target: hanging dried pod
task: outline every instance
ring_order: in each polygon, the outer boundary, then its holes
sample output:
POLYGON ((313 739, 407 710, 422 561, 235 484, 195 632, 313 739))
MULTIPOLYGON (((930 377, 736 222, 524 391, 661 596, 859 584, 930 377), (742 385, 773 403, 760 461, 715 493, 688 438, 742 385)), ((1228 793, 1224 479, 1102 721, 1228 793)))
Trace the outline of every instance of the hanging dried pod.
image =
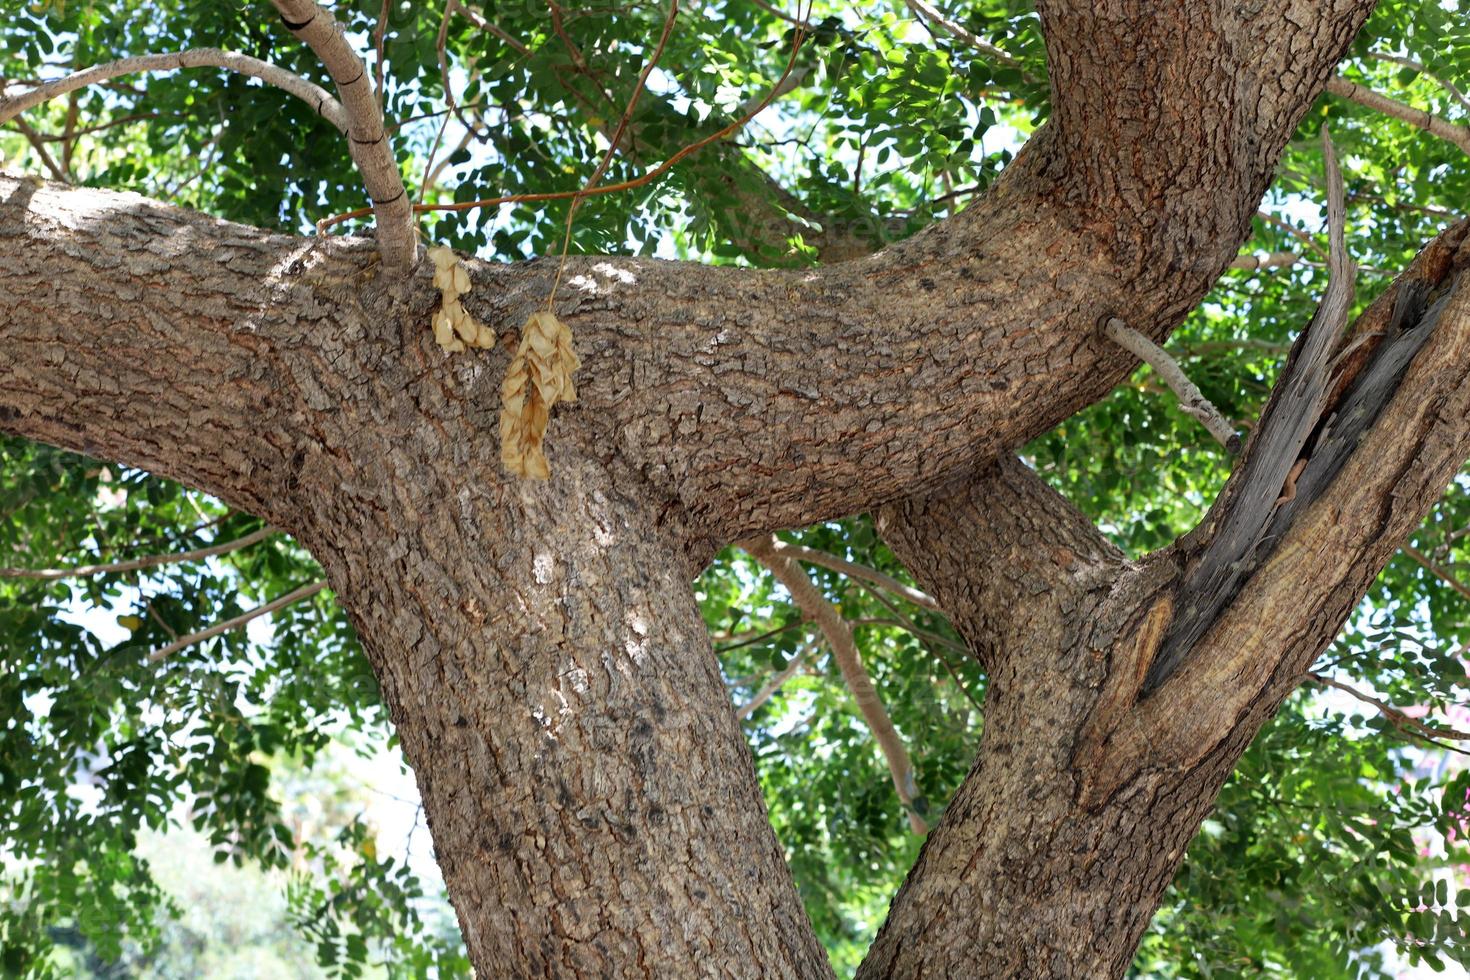
POLYGON ((428 256, 435 268, 433 283, 441 292, 441 304, 433 318, 433 328, 436 341, 447 352, 460 352, 468 347, 491 348, 497 339, 494 331, 476 321, 462 305, 460 298, 472 289, 467 271, 457 255, 449 247, 437 246, 428 249, 428 256))
POLYGON ((572 375, 581 364, 572 348, 571 330, 550 311, 544 309, 533 312, 522 329, 519 346, 502 385, 502 411, 500 421, 502 465, 511 474, 540 479, 549 478, 549 469, 542 447, 551 407, 559 401, 575 401, 576 396, 572 375))

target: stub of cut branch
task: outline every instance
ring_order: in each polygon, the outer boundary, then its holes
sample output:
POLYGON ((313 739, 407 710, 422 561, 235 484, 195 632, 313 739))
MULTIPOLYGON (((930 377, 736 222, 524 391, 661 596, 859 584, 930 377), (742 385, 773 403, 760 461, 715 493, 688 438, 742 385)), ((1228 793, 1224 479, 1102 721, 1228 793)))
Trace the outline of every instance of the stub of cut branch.
POLYGON ((413 266, 416 255, 417 239, 410 202, 384 126, 381 111, 366 65, 349 44, 335 18, 311 0, 271 0, 291 34, 312 49, 336 84, 346 118, 350 154, 360 173, 376 219, 378 248, 385 271, 400 275, 413 266))
POLYGON ((24 111, 67 93, 120 76, 145 72, 204 67, 222 68, 255 78, 301 99, 341 132, 348 132, 348 116, 340 102, 323 88, 282 68, 240 53, 210 48, 202 48, 177 52, 154 54, 125 58, 87 68, 16 94, 13 87, 5 89, 9 97, 0 101, 0 123, 5 123, 24 111))
POLYGON ((1219 411, 1188 378, 1173 357, 1142 334, 1126 325, 1120 318, 1110 317, 1104 324, 1105 335, 1152 367, 1178 397, 1181 409, 1201 422, 1218 442, 1233 456, 1241 450, 1241 439, 1234 429, 1219 411))

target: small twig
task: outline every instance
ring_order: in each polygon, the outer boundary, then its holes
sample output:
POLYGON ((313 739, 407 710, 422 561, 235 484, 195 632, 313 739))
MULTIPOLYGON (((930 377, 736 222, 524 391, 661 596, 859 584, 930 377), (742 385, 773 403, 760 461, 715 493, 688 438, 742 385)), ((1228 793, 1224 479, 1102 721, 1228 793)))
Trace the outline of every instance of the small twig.
POLYGON ((149 663, 158 663, 172 654, 218 635, 238 628, 257 618, 314 595, 326 587, 326 581, 319 581, 302 587, 238 616, 205 629, 185 636, 150 653, 147 658, 149 663))
POLYGON ((1470 112, 1470 98, 1461 90, 1450 82, 1431 73, 1420 63, 1408 58, 1380 52, 1369 52, 1368 57, 1387 63, 1397 64, 1415 71, 1443 89, 1468 112, 1470 112))
POLYGON ((1466 599, 1470 599, 1470 587, 1433 561, 1430 557, 1411 545, 1406 544, 1400 547, 1406 555, 1447 584, 1457 593, 1466 599))
MULTIPOLYGON (((552 308, 564 272, 571 239, 574 219, 584 195, 594 189, 603 177, 621 143, 649 75, 660 60, 675 23, 679 8, 679 0, 671 0, 661 33, 651 54, 637 78, 627 104, 611 137, 607 150, 582 190, 584 194, 572 198, 566 217, 560 263, 547 299, 548 310, 552 308)), ((553 0, 551 9, 558 10, 553 0)), ((446 25, 448 16, 446 9, 446 25)))
POLYGON ((1313 236, 1280 217, 1264 211, 1258 211, 1256 217, 1280 229, 1295 238, 1308 248, 1315 252, 1324 259, 1328 257, 1327 251, 1317 242, 1313 236))
POLYGON ((902 738, 893 724, 863 663, 850 627, 837 608, 815 586, 802 568, 793 560, 775 551, 773 535, 749 539, 738 543, 785 587, 795 605, 820 628, 837 663, 842 677, 888 766, 893 784, 915 834, 927 834, 927 823, 913 806, 918 795, 914 769, 902 738))
POLYGON ((55 179, 63 183, 69 183, 66 174, 50 154, 45 145, 45 140, 40 133, 26 123, 24 119, 17 117, 13 121, 17 128, 25 137, 43 164, 55 179))
MULTIPOLYGON (((643 186, 662 176, 686 157, 713 143, 726 138, 741 128, 762 111, 781 93, 794 68, 803 36, 797 28, 787 65, 780 78, 759 104, 723 128, 684 147, 641 176, 615 184, 601 185, 590 190, 514 194, 493 198, 446 204, 417 204, 411 209, 416 213, 436 211, 464 211, 516 203, 544 202, 622 192, 643 186)), ((316 225, 319 235, 337 224, 372 214, 373 208, 361 208, 320 220, 316 225)))
POLYGON ((391 0, 382 0, 378 17, 373 34, 375 53, 375 86, 380 109, 385 103, 384 85, 385 63, 385 48, 386 32, 391 0))
MULTIPOLYGON (((906 5, 915 13, 930 24, 937 26, 950 35, 970 46, 987 57, 1009 67, 1019 67, 1020 61, 998 47, 980 38, 962 26, 947 18, 936 8, 924 0, 905 0, 906 5)), ((1023 73, 1023 77, 1030 81, 1030 76, 1023 73)))
POLYGON ((279 533, 275 527, 266 526, 241 538, 188 552, 147 556, 114 563, 80 566, 64 569, 46 569, 0 568, 0 578, 54 580, 88 577, 103 574, 113 574, 170 564, 178 564, 196 561, 246 548, 272 535, 279 533))
MULTIPOLYGON (((1436 739, 1447 739, 1457 741, 1470 741, 1470 734, 1453 729, 1429 725, 1413 718, 1394 706, 1346 684, 1317 673, 1309 672, 1306 677, 1319 685, 1340 690, 1360 701, 1376 708, 1392 726, 1402 731, 1432 741, 1436 739)), ((1459 748, 1435 742, 1440 747, 1470 755, 1459 748)))
POLYGON ((487 20, 474 11, 466 7, 457 0, 451 0, 451 6, 455 12, 465 17, 473 25, 479 29, 490 33, 496 37, 523 56, 527 56, 532 52, 525 44, 508 33, 494 23, 487 20))
POLYGON ((1302 258, 1294 252, 1273 252, 1262 255, 1248 254, 1238 256, 1232 260, 1229 267, 1236 270, 1245 271, 1256 271, 1264 269, 1281 268, 1287 268, 1296 265, 1302 258))
POLYGON ((348 132, 347 114, 340 103, 322 88, 282 68, 239 53, 205 48, 172 53, 136 56, 94 66, 48 82, 0 101, 0 123, 6 122, 30 108, 75 90, 123 75, 142 72, 201 67, 218 67, 254 77, 300 98, 340 131, 348 132))
POLYGON ((777 539, 771 546, 775 552, 807 563, 821 566, 856 579, 863 579, 923 608, 943 612, 936 600, 924 592, 871 567, 852 562, 827 552, 801 545, 788 543, 777 539))
POLYGON ((748 636, 722 647, 716 647, 714 652, 725 653, 763 642, 789 630, 804 625, 807 620, 804 615, 802 618, 754 635, 748 636))
POLYGON ((1107 337, 1151 366, 1174 392, 1179 400, 1181 409, 1201 422, 1232 456, 1240 451, 1241 441, 1234 428, 1187 377, 1172 356, 1139 332, 1129 327, 1118 317, 1110 317, 1103 328, 1107 337))
POLYGON ((1452 143, 1470 155, 1470 126, 1458 125, 1426 111, 1415 108, 1388 98, 1364 86, 1336 75, 1327 82, 1326 91, 1374 110, 1406 122, 1426 132, 1452 143))
POLYGON ((784 668, 770 678, 768 682, 759 689, 747 703, 739 707, 736 712, 737 720, 745 720, 769 700, 802 666, 806 658, 817 646, 818 641, 814 638, 796 652, 784 668))

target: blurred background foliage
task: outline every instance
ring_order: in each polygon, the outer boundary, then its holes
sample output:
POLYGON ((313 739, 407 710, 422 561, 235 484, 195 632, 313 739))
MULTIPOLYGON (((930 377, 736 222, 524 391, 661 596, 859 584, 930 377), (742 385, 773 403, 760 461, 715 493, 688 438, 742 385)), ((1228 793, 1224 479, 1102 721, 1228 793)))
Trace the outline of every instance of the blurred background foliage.
MULTIPOLYGON (((284 534, 261 534, 252 544, 197 561, 61 577, 0 576, 0 974, 35 976, 463 976, 469 968, 431 863, 390 834, 367 802, 371 773, 406 781, 374 683, 351 629, 327 591, 150 663, 148 654, 321 579, 314 561, 284 534)), ((749 125, 633 191, 592 198, 577 212, 572 248, 767 266, 835 261, 940 221, 984 190, 1049 112, 1044 48, 1034 12, 1021 0, 782 7, 763 0, 686 4, 604 183, 630 179, 757 105, 780 76, 805 25, 780 96, 749 125)), ((1356 977, 1467 963, 1467 775, 1453 729, 1467 728, 1465 651, 1470 592, 1470 479, 1462 475, 1375 586, 1347 630, 1244 758, 1190 852, 1136 958, 1138 976, 1356 977)), ((842 618, 913 761, 914 794, 903 803, 822 632, 754 558, 727 548, 694 586, 805 904, 840 974, 855 967, 921 842, 910 819, 937 822, 983 734, 986 680, 942 616, 863 576, 804 566, 842 618)), ((438 204, 582 186, 600 158, 669 8, 637 0, 416 3, 358 0, 333 7, 374 71, 381 63, 385 112, 409 187, 438 204)), ((1207 396, 1244 429, 1256 418, 1291 340, 1309 319, 1325 279, 1319 126, 1328 124, 1344 161, 1361 306, 1470 200, 1470 167, 1460 147, 1341 97, 1323 96, 1288 149, 1242 254, 1274 261, 1228 272, 1168 344, 1207 396)), ((0 131, 0 164, 56 180, 130 190, 253 225, 298 231, 364 203, 341 136, 293 98, 233 74, 198 70, 121 78, 33 110, 0 131)), ((226 544, 263 531, 260 520, 151 475, 12 439, 0 440, 0 567, 23 570, 102 565, 226 544)), ((1144 367, 1103 401, 1023 449, 1024 458, 1135 557, 1167 544, 1199 519, 1228 474, 1229 461, 1144 367)), ((0 21, 0 78, 19 83, 134 54, 211 46, 243 51, 331 85, 309 52, 289 38, 266 2, 53 0, 12 6, 0 21)), ((1340 71, 1396 102, 1470 125, 1470 15, 1463 0, 1384 0, 1340 71)), ((559 249, 564 203, 434 213, 422 222, 427 239, 505 262, 559 249)), ((864 515, 782 535, 790 542, 909 582, 864 515)))

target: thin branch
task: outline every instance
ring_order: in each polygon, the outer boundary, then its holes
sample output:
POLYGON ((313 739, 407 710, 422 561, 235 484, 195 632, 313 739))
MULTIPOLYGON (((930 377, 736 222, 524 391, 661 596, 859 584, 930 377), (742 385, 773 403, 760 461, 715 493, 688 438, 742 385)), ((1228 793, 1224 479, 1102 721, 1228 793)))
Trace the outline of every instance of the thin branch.
POLYGON ((1327 251, 1311 235, 1284 219, 1268 212, 1258 211, 1256 217, 1280 229, 1298 240, 1306 247, 1315 252, 1324 259, 1328 257, 1327 251))
POLYGON ((88 577, 105 574, 113 574, 171 564, 179 564, 197 561, 247 548, 279 532, 275 527, 266 526, 241 538, 188 552, 147 556, 114 563, 79 566, 62 569, 46 569, 0 568, 0 578, 17 579, 56 580, 88 577))
POLYGON ((1369 52, 1368 57, 1387 63, 1397 64, 1415 71, 1440 87, 1466 110, 1470 113, 1470 98, 1460 89, 1446 80, 1430 72, 1420 63, 1408 58, 1380 52, 1369 52))
POLYGON ((384 104, 385 50, 386 32, 391 0, 382 0, 373 35, 375 54, 375 87, 380 108, 384 104))
POLYGON ((486 19, 456 0, 451 0, 450 5, 454 11, 465 17, 473 25, 479 29, 490 33, 523 56, 528 56, 532 51, 523 43, 492 22, 486 19))
MULTIPOLYGON (((145 112, 127 115, 116 119, 76 129, 70 134, 70 140, 74 141, 78 138, 121 125, 126 125, 134 122, 158 118, 162 115, 157 112, 145 112)), ((42 140, 47 143, 68 141, 68 135, 41 134, 42 140)))
POLYGON ((70 183, 63 169, 58 165, 45 146, 45 138, 21 118, 17 117, 13 121, 18 129, 25 137, 38 156, 42 163, 56 180, 65 183, 70 183))
POLYGON ((417 248, 417 235, 411 205, 389 140, 384 128, 382 113, 362 59, 355 53, 334 17, 311 0, 271 0, 291 34, 311 48, 336 84, 347 121, 349 148, 371 202, 377 225, 377 245, 386 272, 403 274, 415 263, 417 248))
POLYGON ((158 663, 172 654, 218 635, 238 628, 261 616, 266 615, 286 606, 314 595, 326 588, 326 581, 318 581, 295 590, 243 614, 205 629, 185 636, 148 654, 148 663, 158 663))
POLYGON ((1231 261, 1229 268, 1244 271, 1255 271, 1265 269, 1292 267, 1302 260, 1298 254, 1291 252, 1273 252, 1262 255, 1250 254, 1240 255, 1231 261))
POLYGON ((736 712, 737 720, 744 721, 769 700, 802 666, 805 660, 816 647, 818 641, 813 639, 796 652, 784 668, 769 679, 767 683, 760 688, 747 703, 739 707, 736 712))
POLYGON ((216 49, 202 48, 172 53, 145 55, 121 59, 82 70, 59 79, 38 84, 30 90, 11 95, 0 102, 0 123, 4 123, 30 108, 75 90, 119 76, 143 72, 202 67, 222 68, 253 77, 302 99, 331 124, 344 133, 348 132, 348 116, 341 104, 324 89, 284 69, 243 54, 216 49))
MULTIPOLYGON (((1318 673, 1309 673, 1305 676, 1319 685, 1343 691, 1358 700, 1376 708, 1391 725, 1403 732, 1430 740, 1443 739, 1458 741, 1470 741, 1470 734, 1453 729, 1429 725, 1414 718, 1392 705, 1344 683, 1335 680, 1318 673)), ((1441 747, 1466 754, 1463 750, 1450 746, 1441 747)))
POLYGON ((1182 410, 1199 420, 1232 456, 1240 451, 1241 440, 1233 427, 1188 378, 1170 354, 1116 317, 1110 317, 1105 324, 1104 331, 1109 338, 1150 365, 1177 395, 1182 410))
POLYGON ((927 834, 927 824, 914 808, 914 801, 918 794, 913 766, 901 737, 894 726, 864 666, 853 633, 838 610, 816 587, 796 562, 778 553, 773 546, 775 537, 767 536, 740 542, 741 546, 773 574, 785 588, 798 608, 820 627, 847 686, 886 760, 894 786, 907 814, 911 829, 917 834, 927 834))
MULTIPOLYGON (((618 150, 646 83, 648 77, 661 58, 674 26, 679 10, 679 0, 669 0, 669 8, 660 34, 652 52, 636 79, 627 104, 609 141, 609 146, 592 174, 582 189, 584 195, 594 189, 602 178, 618 150)), ((564 271, 572 233, 574 218, 584 196, 573 197, 567 213, 560 263, 548 297, 548 307, 552 306, 564 271)), ((556 4, 552 2, 553 11, 557 10, 556 4)), ((445 24, 449 15, 446 9, 445 24)))
POLYGON ((796 544, 792 544, 776 539, 771 546, 776 553, 835 571, 853 578, 867 581, 921 607, 939 612, 943 612, 936 600, 928 594, 876 569, 849 561, 827 552, 796 544))
POLYGON ((1456 592, 1466 599, 1470 599, 1470 587, 1435 562, 1427 555, 1411 545, 1406 544, 1401 547, 1401 551, 1452 588, 1456 592))
MULTIPOLYGON (((1020 61, 993 44, 982 39, 962 26, 945 17, 943 13, 924 0, 905 0, 906 5, 916 14, 923 19, 973 48, 990 59, 1010 67, 1019 67, 1020 61)), ((1029 75, 1022 74, 1028 81, 1032 80, 1029 75)))
POLYGON ((1470 126, 1458 125, 1424 110, 1420 110, 1388 98, 1364 86, 1336 75, 1327 82, 1326 90, 1330 93, 1349 100, 1381 113, 1404 121, 1430 134, 1446 140, 1460 148, 1464 152, 1470 155, 1470 126))
MULTIPOLYGON (((418 204, 411 207, 414 213, 437 211, 464 211, 497 206, 510 203, 523 203, 561 200, 621 192, 643 186, 660 177, 686 157, 713 143, 724 139, 740 129, 770 104, 782 91, 795 66, 803 36, 799 27, 795 32, 789 59, 783 73, 765 97, 749 111, 721 129, 682 148, 670 156, 662 163, 640 176, 620 183, 601 185, 590 190, 515 194, 495 198, 445 204, 418 204)), ((364 208, 332 216, 317 222, 318 234, 339 223, 366 216, 373 210, 364 208)))
POLYGON ((752 635, 748 635, 737 641, 722 647, 715 647, 716 653, 725 653, 748 646, 754 645, 797 627, 804 625, 808 621, 803 615, 803 618, 790 622, 778 627, 752 635))

